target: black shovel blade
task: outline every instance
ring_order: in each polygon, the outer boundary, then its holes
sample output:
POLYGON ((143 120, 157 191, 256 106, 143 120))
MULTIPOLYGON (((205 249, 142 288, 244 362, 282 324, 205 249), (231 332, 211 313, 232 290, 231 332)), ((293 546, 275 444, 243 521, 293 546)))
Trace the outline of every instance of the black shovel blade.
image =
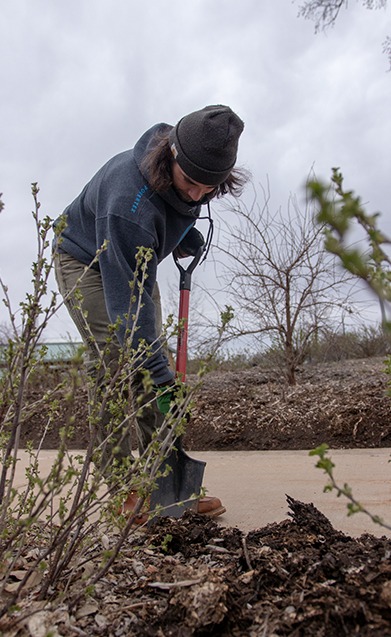
POLYGON ((156 482, 157 488, 151 493, 151 511, 155 510, 158 505, 163 509, 156 514, 159 516, 179 518, 186 509, 197 511, 197 499, 189 500, 194 494, 198 495, 201 489, 206 462, 194 459, 187 455, 180 445, 177 444, 177 449, 172 450, 168 457, 164 460, 161 466, 161 470, 165 471, 167 464, 170 469, 168 475, 158 478, 156 482))

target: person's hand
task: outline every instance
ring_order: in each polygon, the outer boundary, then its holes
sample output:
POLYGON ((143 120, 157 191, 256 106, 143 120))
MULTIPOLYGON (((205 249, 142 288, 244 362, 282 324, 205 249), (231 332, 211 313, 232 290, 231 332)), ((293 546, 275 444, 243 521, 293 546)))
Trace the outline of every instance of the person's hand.
POLYGON ((185 391, 183 384, 173 383, 174 384, 160 386, 156 387, 156 400, 157 406, 159 410, 163 415, 167 415, 175 402, 179 397, 184 398, 185 391))
POLYGON ((202 234, 199 230, 194 227, 192 227, 187 233, 180 243, 175 249, 173 253, 178 258, 185 258, 190 256, 194 256, 198 253, 199 248, 203 246, 205 242, 202 234))
POLYGON ((165 386, 157 387, 156 392, 156 400, 157 406, 159 410, 163 415, 167 415, 170 409, 171 402, 175 399, 175 385, 171 385, 169 386, 165 386))

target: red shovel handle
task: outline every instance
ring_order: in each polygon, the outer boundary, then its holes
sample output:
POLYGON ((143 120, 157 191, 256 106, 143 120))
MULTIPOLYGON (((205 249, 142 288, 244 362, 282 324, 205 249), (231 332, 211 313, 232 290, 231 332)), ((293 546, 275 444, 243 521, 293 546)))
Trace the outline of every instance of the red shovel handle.
POLYGON ((179 288, 180 292, 178 320, 179 328, 177 343, 176 372, 177 377, 184 383, 186 379, 187 357, 188 327, 191 283, 191 277, 192 273, 199 262, 204 251, 204 246, 201 246, 198 250, 192 261, 186 269, 180 264, 176 256, 174 254, 174 260, 180 272, 180 283, 179 288))
POLYGON ((179 309, 179 328, 177 342, 176 373, 177 376, 181 381, 185 382, 186 378, 187 358, 188 328, 188 322, 190 298, 190 290, 180 290, 179 309))

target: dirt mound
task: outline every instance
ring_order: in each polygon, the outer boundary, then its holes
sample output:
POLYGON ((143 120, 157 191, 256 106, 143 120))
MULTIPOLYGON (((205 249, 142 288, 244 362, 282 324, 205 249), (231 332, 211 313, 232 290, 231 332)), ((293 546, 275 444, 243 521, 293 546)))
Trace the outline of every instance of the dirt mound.
MULTIPOLYGON (((192 635, 222 637, 313 637, 370 636, 386 637, 391 635, 391 540, 367 535, 354 539, 334 529, 328 520, 312 505, 295 501, 288 497, 290 519, 244 534, 239 529, 219 527, 217 523, 188 512, 179 520, 161 518, 145 533, 137 533, 129 539, 111 570, 96 585, 87 602, 82 593, 84 589, 82 578, 76 578, 68 592, 69 606, 45 610, 45 618, 52 632, 56 627, 58 635, 127 635, 147 637, 188 637, 192 635)), ((19 604, 19 613, 27 612, 31 596, 19 604)), ((9 618, 0 623, 0 631, 9 629, 9 618)), ((32 634, 22 630, 17 636, 32 634)))
POLYGON ((387 393, 387 380, 383 359, 365 359, 338 363, 307 366, 298 374, 298 385, 289 387, 276 378, 276 374, 257 368, 235 373, 217 373, 208 376, 192 414, 192 421, 186 436, 186 444, 190 450, 243 450, 310 449, 324 442, 335 448, 391 447, 391 400, 387 393))
MULTIPOLYGON (((384 372, 384 359, 364 359, 329 364, 307 365, 298 375, 298 384, 293 387, 286 386, 275 372, 256 367, 238 372, 215 372, 207 375, 196 398, 191 420, 185 439, 185 446, 190 450, 229 450, 310 449, 324 442, 335 448, 391 447, 391 400, 387 394, 388 378, 384 372)), ((38 405, 36 413, 29 418, 22 432, 22 445, 29 439, 37 445, 48 422, 48 408, 39 408, 39 400, 47 389, 49 380, 45 377, 45 382, 31 388, 27 402, 38 405)), ((85 389, 81 387, 77 390, 72 414, 75 422, 71 448, 85 448, 88 442, 87 401, 85 389)), ((64 421, 66 406, 60 400, 55 417, 51 416, 50 424, 46 432, 43 448, 58 448, 59 429, 64 421)))

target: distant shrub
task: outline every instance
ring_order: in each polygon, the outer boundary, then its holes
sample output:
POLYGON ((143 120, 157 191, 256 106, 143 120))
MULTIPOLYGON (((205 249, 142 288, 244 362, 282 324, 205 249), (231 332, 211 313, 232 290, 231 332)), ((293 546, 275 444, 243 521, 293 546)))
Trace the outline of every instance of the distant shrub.
POLYGON ((309 351, 308 362, 331 362, 352 359, 386 356, 391 352, 390 339, 381 326, 367 326, 365 325, 357 330, 346 332, 337 332, 330 330, 323 332, 318 340, 312 343, 309 351))
MULTIPOLYGON (((391 355, 391 338, 381 325, 373 326, 363 325, 355 330, 345 331, 325 329, 310 342, 302 364, 336 362, 345 360, 386 356, 391 355)), ((251 368, 256 366, 275 371, 284 369, 284 352, 274 342, 271 346, 261 351, 255 351, 253 347, 236 352, 220 352, 208 366, 208 371, 238 371, 251 368)), ((189 373, 196 374, 204 358, 193 357, 189 362, 189 373)))

